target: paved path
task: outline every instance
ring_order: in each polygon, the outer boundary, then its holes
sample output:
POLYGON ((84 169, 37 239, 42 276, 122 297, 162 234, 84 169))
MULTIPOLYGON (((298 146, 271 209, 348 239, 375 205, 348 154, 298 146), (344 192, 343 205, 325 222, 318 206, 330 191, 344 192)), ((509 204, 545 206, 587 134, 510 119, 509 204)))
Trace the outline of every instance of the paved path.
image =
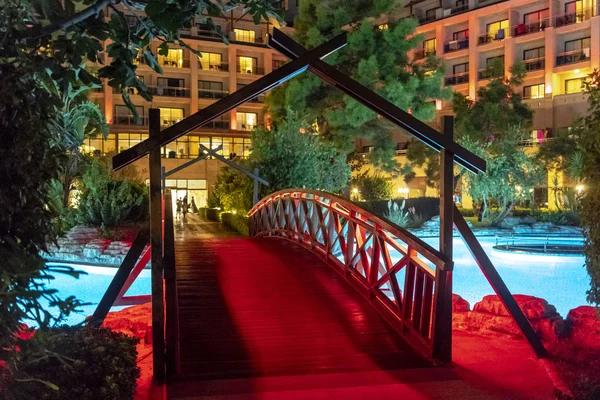
POLYGON ((170 399, 226 400, 269 399, 552 399, 552 386, 540 362, 534 359, 525 341, 488 338, 457 331, 454 336, 454 363, 452 367, 434 367, 415 353, 337 273, 308 251, 282 239, 243 239, 218 223, 204 222, 192 217, 186 226, 178 228, 176 245, 178 294, 180 313, 181 373, 167 389, 170 399))

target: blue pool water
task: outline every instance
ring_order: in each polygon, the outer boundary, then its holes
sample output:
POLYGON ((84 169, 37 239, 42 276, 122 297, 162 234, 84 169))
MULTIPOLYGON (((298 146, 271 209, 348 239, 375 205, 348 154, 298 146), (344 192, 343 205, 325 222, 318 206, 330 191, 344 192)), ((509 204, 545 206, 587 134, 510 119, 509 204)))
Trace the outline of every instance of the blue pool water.
MULTIPOLYGON (((589 278, 585 269, 583 256, 562 257, 546 256, 521 256, 514 254, 499 254, 491 251, 496 242, 494 237, 478 237, 479 241, 511 292, 515 294, 526 294, 543 298, 553 305, 562 316, 566 317, 569 310, 581 305, 586 305, 586 292, 589 288, 589 278)), ((495 294, 460 237, 453 239, 455 265, 453 277, 453 292, 460 295, 468 301, 472 306, 486 295, 495 294)), ((438 250, 439 238, 427 238, 423 239, 438 250)))
MULTIPOLYGON (((68 265, 80 271, 86 272, 86 275, 81 275, 79 280, 66 275, 59 274, 55 275, 55 279, 49 286, 58 290, 59 297, 63 298, 72 295, 83 302, 92 303, 82 307, 83 312, 79 314, 73 314, 68 317, 66 323, 70 325, 77 324, 93 313, 115 274, 118 268, 75 265, 61 263, 61 265, 68 265)), ((150 294, 151 287, 149 270, 143 270, 129 289, 126 295, 141 295, 150 294)), ((124 307, 114 307, 110 311, 116 311, 124 307)))
MULTIPOLYGON (((578 256, 565 258, 549 257, 525 258, 514 255, 497 255, 491 251, 496 240, 492 237, 477 238, 513 294, 527 294, 543 298, 556 307, 558 312, 565 318, 570 309, 586 304, 586 291, 589 287, 589 279, 584 267, 584 257, 578 256)), ((74 324, 83 321, 85 317, 92 314, 114 275, 117 268, 110 268, 83 266, 73 266, 77 269, 89 273, 77 279, 64 275, 58 275, 51 286, 57 289, 62 297, 72 295, 81 300, 92 304, 83 307, 83 313, 70 316, 67 323, 74 324)), ((453 283, 453 291, 467 300, 472 306, 486 295, 495 293, 460 238, 454 238, 454 255, 455 265, 453 283)), ((128 291, 128 295, 150 294, 150 270, 144 270, 128 291)), ((438 249, 439 238, 426 238, 427 243, 438 249)), ((123 307, 116 307, 112 310, 120 309, 123 307)))

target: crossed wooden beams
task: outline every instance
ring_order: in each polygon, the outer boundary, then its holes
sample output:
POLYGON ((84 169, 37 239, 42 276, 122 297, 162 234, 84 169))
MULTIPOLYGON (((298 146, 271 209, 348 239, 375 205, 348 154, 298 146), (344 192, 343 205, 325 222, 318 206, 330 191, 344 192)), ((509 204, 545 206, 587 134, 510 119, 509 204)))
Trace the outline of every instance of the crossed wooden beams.
POLYGON ((346 33, 342 34, 311 50, 307 50, 277 29, 273 33, 269 38, 269 46, 292 59, 289 63, 173 125, 164 130, 158 135, 149 138, 129 149, 113 156, 113 169, 117 170, 146 155, 152 150, 165 145, 193 130, 202 126, 230 110, 275 87, 308 69, 317 76, 405 130, 416 138, 437 151, 446 150, 454 155, 456 162, 474 173, 485 172, 486 164, 484 160, 470 152, 442 134, 341 72, 320 60, 346 45, 346 33))

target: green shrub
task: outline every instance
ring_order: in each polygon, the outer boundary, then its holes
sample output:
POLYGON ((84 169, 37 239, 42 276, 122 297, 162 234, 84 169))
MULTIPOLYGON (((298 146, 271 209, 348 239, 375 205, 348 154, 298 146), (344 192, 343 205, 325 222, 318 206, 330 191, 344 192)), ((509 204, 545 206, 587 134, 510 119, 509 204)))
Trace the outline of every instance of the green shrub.
POLYGON ((83 176, 83 189, 77 209, 77 223, 87 225, 100 226, 109 228, 126 225, 145 220, 148 212, 147 189, 143 184, 129 179, 115 179, 111 177, 109 171, 98 161, 93 161, 83 176))
POLYGON ((406 203, 404 200, 400 206, 397 203, 390 200, 388 203, 388 210, 385 215, 385 218, 391 222, 399 226, 404 228, 408 226, 409 220, 409 212, 405 208, 406 203))
POLYGON ((465 217, 473 217, 477 215, 477 211, 476 210, 472 208, 468 209, 464 208, 459 208, 459 210, 462 216, 465 217))
POLYGON ((415 207, 411 207, 407 210, 409 210, 409 222, 407 226, 411 228, 420 228, 428 219, 424 214, 417 212, 415 207))
POLYGON ((249 236, 249 231, 248 218, 245 214, 233 213, 223 212, 225 213, 221 213, 221 221, 232 229, 236 231, 245 236, 249 236))
POLYGON ((199 208, 198 209, 198 213, 199 217, 203 220, 207 220, 207 212, 208 208, 206 207, 201 207, 199 208))
POLYGON ((206 210, 206 219, 211 221, 220 222, 220 215, 221 211, 218 209, 210 208, 206 210))
POLYGON ((556 225, 571 226, 580 226, 581 222, 579 216, 575 212, 571 211, 564 210, 554 211, 549 211, 535 210, 530 214, 539 222, 550 222, 556 225))
MULTIPOLYGON (((439 214, 439 198, 429 197, 417 197, 401 200, 392 200, 397 203, 404 201, 408 209, 414 208, 416 213, 420 214, 426 221, 439 214)), ((377 200, 377 201, 362 202, 358 205, 366 210, 378 216, 384 216, 388 209, 388 201, 377 200)))
POLYGON ((0 392, 0 397, 10 400, 23 399, 48 400, 128 400, 134 398, 137 379, 140 373, 136 363, 137 353, 136 346, 138 339, 114 332, 107 328, 77 327, 65 327, 36 332, 32 339, 19 341, 20 350, 10 364, 15 372, 11 379, 5 383, 5 393, 0 392))
POLYGON ((393 186, 390 180, 384 176, 378 173, 369 175, 367 171, 353 178, 351 184, 352 186, 357 188, 362 199, 366 201, 383 200, 387 200, 391 198, 393 193, 393 186))

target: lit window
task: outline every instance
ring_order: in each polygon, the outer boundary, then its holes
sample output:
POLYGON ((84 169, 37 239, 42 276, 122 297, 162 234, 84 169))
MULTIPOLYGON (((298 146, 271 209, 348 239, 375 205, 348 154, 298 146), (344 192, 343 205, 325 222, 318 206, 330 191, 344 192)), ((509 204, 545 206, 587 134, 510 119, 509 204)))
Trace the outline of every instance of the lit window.
POLYGON ((503 30, 504 34, 507 36, 508 33, 509 21, 508 19, 500 21, 488 24, 486 28, 486 32, 492 35, 496 35, 499 31, 503 30))
POLYGON ((184 110, 180 108, 160 108, 160 115, 161 125, 172 125, 180 121, 184 118, 184 110))
POLYGON ((431 54, 435 55, 436 53, 436 39, 434 38, 435 39, 426 40, 424 43, 424 54, 427 55, 431 54))
POLYGON ((257 123, 257 113, 237 112, 236 116, 237 126, 237 130, 253 130, 257 123))
POLYGON ((253 74, 256 70, 256 58, 251 57, 239 56, 238 59, 238 68, 239 66, 238 72, 242 73, 243 74, 253 74))
POLYGON ((222 70, 222 55, 218 53, 201 52, 201 57, 199 57, 200 65, 201 70, 222 70))
POLYGON ((389 28, 388 24, 386 22, 385 24, 381 24, 377 26, 377 29, 381 31, 386 30, 390 29, 389 28))
POLYGON ((251 30, 235 29, 234 30, 235 36, 235 40, 237 41, 250 42, 255 42, 255 32, 251 30))
POLYGON ((544 98, 545 94, 545 84, 539 84, 535 85, 527 86, 523 87, 523 98, 526 99, 537 99, 544 98))
POLYGON ((565 80, 565 94, 579 93, 583 91, 583 87, 584 79, 582 78, 575 78, 577 79, 573 79, 565 80))
POLYGON ((168 55, 164 56, 159 54, 158 59, 159 64, 166 66, 181 68, 183 67, 183 49, 168 49, 168 55))

